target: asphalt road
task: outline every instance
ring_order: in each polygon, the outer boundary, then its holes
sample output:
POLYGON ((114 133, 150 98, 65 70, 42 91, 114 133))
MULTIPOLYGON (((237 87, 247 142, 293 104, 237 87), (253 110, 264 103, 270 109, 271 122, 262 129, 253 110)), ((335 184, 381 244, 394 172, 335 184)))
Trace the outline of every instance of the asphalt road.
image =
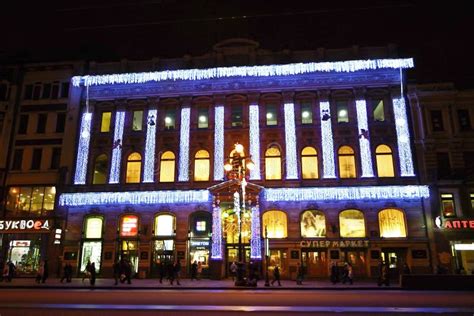
POLYGON ((86 315, 90 316, 101 315, 188 315, 192 312, 192 316, 229 314, 236 315, 267 315, 320 314, 355 315, 368 314, 372 315, 407 314, 417 314, 474 315, 474 292, 402 291, 326 291, 322 290, 312 291, 296 291, 286 290, 274 291, 196 290, 139 290, 129 291, 113 290, 53 290, 47 289, 29 290, 1 289, 0 294, 0 316, 13 315, 86 315))

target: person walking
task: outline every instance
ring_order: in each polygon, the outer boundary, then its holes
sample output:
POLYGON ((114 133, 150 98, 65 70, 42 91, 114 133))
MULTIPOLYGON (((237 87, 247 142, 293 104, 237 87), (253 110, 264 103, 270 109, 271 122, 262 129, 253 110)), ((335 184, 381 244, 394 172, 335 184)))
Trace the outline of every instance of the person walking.
POLYGON ((382 263, 381 266, 380 277, 379 286, 383 285, 388 286, 390 285, 389 271, 389 267, 388 263, 382 263))
POLYGON ((60 280, 60 283, 64 283, 62 282, 66 279, 67 281, 68 275, 68 265, 66 262, 63 267, 63 275, 60 280))
POLYGON ((48 262, 45 258, 43 266, 43 272, 41 280, 41 284, 42 283, 44 284, 49 276, 48 266, 48 262))
POLYGON ((192 282, 194 278, 195 279, 197 280, 197 261, 195 260, 191 265, 191 280, 192 282))
POLYGON ((165 265, 161 259, 158 264, 159 281, 161 285, 162 284, 163 278, 164 278, 166 273, 165 269, 165 265))
POLYGON ((93 261, 90 266, 90 285, 93 286, 95 285, 96 277, 96 273, 95 264, 93 261))
POLYGON ((35 281, 39 284, 41 281, 43 276, 44 270, 44 264, 43 260, 40 264, 40 265, 38 269, 35 281))
POLYGON ((132 268, 131 262, 127 259, 123 259, 122 257, 121 268, 122 272, 124 276, 124 277, 121 281, 123 284, 126 280, 127 282, 127 284, 131 284, 131 280, 132 268))
POLYGON ((197 267, 197 280, 200 280, 201 278, 202 273, 203 269, 203 267, 201 261, 199 261, 197 267))
POLYGON ((12 261, 11 260, 7 262, 8 269, 7 278, 7 282, 11 282, 15 274, 16 270, 16 268, 12 261))
POLYGON ((120 263, 118 260, 116 260, 113 265, 113 273, 114 281, 115 281, 114 285, 118 285, 118 281, 120 280, 122 272, 121 274, 121 270, 120 263))
POLYGON ((234 282, 236 277, 237 271, 237 269, 238 267, 235 261, 234 260, 230 266, 229 270, 232 277, 232 279, 234 282))
POLYGON ((86 265, 84 272, 83 270, 83 276, 82 281, 83 283, 86 278, 89 279, 90 279, 90 267, 91 263, 89 259, 86 265))
POLYGON ((274 268, 273 273, 273 279, 271 283, 272 286, 275 282, 278 282, 278 286, 281 286, 280 277, 280 270, 277 264, 274 268))
POLYGON ((302 265, 298 262, 297 265, 297 271, 296 284, 299 285, 303 285, 304 273, 304 269, 302 265))
POLYGON ((173 269, 174 275, 175 280, 176 278, 177 285, 180 285, 180 280, 181 266, 180 259, 177 259, 177 260, 174 265, 173 269))
POLYGON ((330 279, 333 284, 335 284, 339 282, 339 269, 336 262, 333 262, 331 268, 331 270, 330 279))
POLYGON ((173 262, 169 261, 166 268, 167 272, 168 279, 170 283, 170 285, 173 285, 175 279, 174 270, 174 266, 173 262))

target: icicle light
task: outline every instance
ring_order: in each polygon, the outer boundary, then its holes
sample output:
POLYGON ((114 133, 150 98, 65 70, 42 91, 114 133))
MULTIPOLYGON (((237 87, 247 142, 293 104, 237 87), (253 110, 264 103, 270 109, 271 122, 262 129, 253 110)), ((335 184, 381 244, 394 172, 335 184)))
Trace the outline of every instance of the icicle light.
POLYGON ((223 180, 224 176, 224 106, 220 105, 215 107, 215 122, 214 145, 214 180, 217 181, 223 180))
POLYGON ((325 101, 320 103, 321 132, 321 137, 323 157, 323 178, 336 178, 335 172, 334 149, 333 141, 331 117, 330 106, 329 102, 325 101))
POLYGON ((157 114, 157 109, 150 109, 148 112, 147 126, 146 141, 144 163, 144 172, 143 183, 154 183, 155 155, 156 130, 157 114))
POLYGON ((402 177, 415 176, 410 143, 410 136, 408 126, 405 101, 403 97, 399 98, 393 98, 393 105, 395 120, 396 131, 397 135, 398 149, 400 165, 400 173, 402 177))
POLYGON ((214 259, 221 260, 223 259, 222 252, 222 228, 221 209, 219 205, 215 205, 213 208, 212 216, 213 220, 212 227, 212 243, 211 258, 214 259))
POLYGON ((367 115, 366 102, 365 100, 357 100, 356 103, 357 117, 359 137, 360 154, 361 160, 362 172, 361 177, 374 177, 371 151, 370 144, 369 131, 367 115))
POLYGON ((110 171, 109 184, 115 184, 119 183, 120 179, 120 175, 122 151, 123 136, 125 116, 125 111, 117 111, 116 113, 114 133, 114 137, 112 153, 111 167, 110 171))
POLYGON ((296 141, 295 123, 294 110, 294 103, 284 103, 285 128, 285 136, 286 158, 286 179, 298 179, 297 157, 296 146, 297 148, 296 141))
POLYGON ((251 242, 251 251, 250 255, 251 259, 261 259, 261 245, 260 212, 259 207, 258 205, 251 208, 251 242))
POLYGON ((189 181, 189 148, 190 126, 190 107, 185 107, 181 109, 181 113, 180 144, 179 169, 179 175, 178 179, 180 182, 189 181))
POLYGON ((82 116, 79 139, 79 145, 77 154, 76 167, 74 179, 74 184, 85 184, 86 181, 87 167, 88 160, 91 131, 92 113, 84 112, 82 116))
POLYGON ((254 168, 250 172, 250 180, 261 180, 260 167, 260 145, 259 122, 259 108, 258 104, 253 104, 249 106, 249 141, 250 147, 249 149, 252 161, 254 162, 254 168))

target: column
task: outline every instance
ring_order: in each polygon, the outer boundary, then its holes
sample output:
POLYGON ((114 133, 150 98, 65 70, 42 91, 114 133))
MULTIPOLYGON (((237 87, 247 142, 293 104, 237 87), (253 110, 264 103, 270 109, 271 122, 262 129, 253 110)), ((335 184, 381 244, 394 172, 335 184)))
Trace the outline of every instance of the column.
POLYGON ((329 91, 318 91, 320 103, 320 112, 321 134, 321 144, 323 160, 323 178, 336 178, 335 171, 334 146, 333 141, 332 126, 330 106, 329 99, 329 91))
POLYGON ((123 135, 125 119, 125 101, 119 101, 117 104, 115 116, 114 136, 112 148, 112 155, 110 173, 109 180, 109 184, 116 184, 120 182, 121 161, 122 155, 123 135))
POLYGON ((143 183, 152 183, 156 180, 154 179, 155 169, 155 152, 156 134, 157 112, 157 106, 159 102, 159 98, 151 98, 147 101, 149 102, 149 107, 147 115, 147 125, 145 151, 144 166, 143 183))
POLYGON ((92 114, 93 108, 89 110, 92 112, 84 112, 82 115, 80 128, 79 143, 77 153, 76 167, 74 179, 74 184, 85 184, 86 180, 87 170, 87 166, 89 158, 89 150, 91 131, 92 118, 92 114))
POLYGON ((251 158, 255 165, 254 169, 250 171, 250 180, 261 180, 260 165, 260 146, 259 123, 259 105, 258 103, 259 95, 257 94, 248 95, 250 104, 249 107, 249 150, 251 158))
POLYGON ((214 99, 215 106, 214 111, 214 130, 215 128, 214 137, 214 180, 219 181, 223 180, 224 176, 224 111, 225 97, 221 96, 216 96, 214 99))
POLYGON ((284 108, 285 130, 286 164, 286 179, 298 179, 298 168, 297 151, 296 138, 295 123, 294 108, 294 104, 293 100, 294 94, 293 92, 283 92, 284 108))
POLYGON ((182 102, 181 114, 180 127, 180 145, 179 160, 178 181, 182 182, 189 181, 189 147, 190 127, 191 97, 181 98, 182 102))
POLYGON ((403 177, 414 176, 414 170, 412 154, 410 140, 410 135, 408 125, 405 100, 403 96, 393 96, 392 99, 394 113, 395 119, 395 124, 397 136, 398 149, 400 168, 400 175, 403 177))
POLYGON ((221 209, 219 203, 219 198, 214 198, 212 217, 213 222, 212 225, 212 242, 211 259, 221 260, 223 259, 222 252, 222 228, 221 209))
POLYGON ((260 211, 259 209, 258 198, 256 206, 252 207, 251 210, 251 251, 250 255, 251 259, 261 259, 262 257, 261 253, 262 249, 261 245, 260 222, 260 211))
POLYGON ((361 177, 374 177, 372 158, 368 123, 366 102, 363 96, 364 95, 363 91, 356 91, 356 106, 358 129, 358 136, 359 140, 360 158, 362 170, 361 177))

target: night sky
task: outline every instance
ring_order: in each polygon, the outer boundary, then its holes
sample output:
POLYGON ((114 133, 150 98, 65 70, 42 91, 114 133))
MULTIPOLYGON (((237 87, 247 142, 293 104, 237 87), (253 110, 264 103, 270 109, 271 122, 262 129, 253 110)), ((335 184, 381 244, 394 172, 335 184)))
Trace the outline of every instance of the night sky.
POLYGON ((261 48, 277 51, 283 49, 299 50, 323 48, 342 48, 354 45, 365 46, 384 46, 390 43, 397 44, 400 57, 414 57, 416 69, 409 72, 409 83, 445 82, 452 81, 459 88, 474 88, 474 64, 472 60, 472 14, 465 1, 455 1, 443 3, 401 0, 383 1, 284 1, 160 0, 149 1, 143 0, 85 0, 64 2, 44 1, 32 5, 16 1, 11 8, 0 10, 0 25, 3 33, 0 48, 0 63, 70 60, 80 59, 102 61, 116 61, 122 58, 137 59, 180 57, 186 54, 201 55, 211 50, 213 45, 222 40, 235 37, 254 39, 259 42, 261 48))

